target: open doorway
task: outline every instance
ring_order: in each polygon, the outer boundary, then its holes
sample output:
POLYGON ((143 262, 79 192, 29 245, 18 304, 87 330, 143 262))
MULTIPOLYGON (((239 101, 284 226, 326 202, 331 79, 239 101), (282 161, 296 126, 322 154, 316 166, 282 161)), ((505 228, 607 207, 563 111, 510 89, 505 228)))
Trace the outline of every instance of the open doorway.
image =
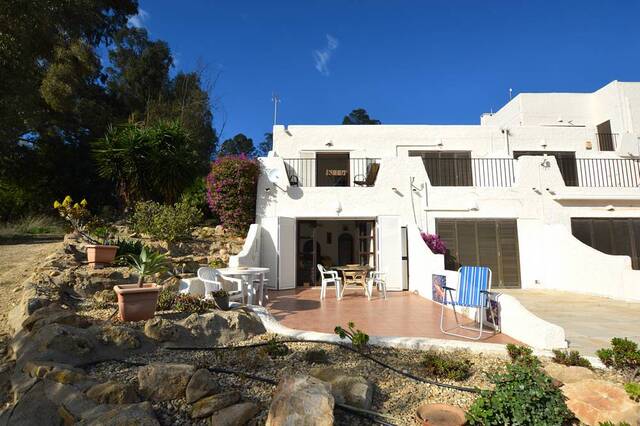
POLYGON ((368 265, 372 268, 376 267, 375 220, 321 220, 297 220, 297 233, 296 286, 315 286, 321 284, 316 264, 321 264, 326 268, 350 264, 368 265))

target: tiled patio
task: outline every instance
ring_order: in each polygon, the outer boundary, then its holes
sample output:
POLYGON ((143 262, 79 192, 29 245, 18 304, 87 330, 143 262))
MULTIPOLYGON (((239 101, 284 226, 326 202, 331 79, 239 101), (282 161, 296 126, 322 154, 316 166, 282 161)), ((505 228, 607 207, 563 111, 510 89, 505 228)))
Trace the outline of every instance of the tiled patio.
MULTIPOLYGON (((386 301, 375 293, 373 300, 368 301, 361 291, 352 290, 346 292, 343 300, 337 301, 333 289, 329 289, 327 298, 321 302, 319 288, 305 288, 300 290, 270 291, 267 307, 280 323, 291 328, 312 331, 333 333, 336 325, 346 326, 349 321, 355 322, 356 326, 372 336, 425 337, 444 339, 467 340, 444 334, 439 330, 441 310, 440 305, 408 292, 388 292, 386 301)), ((519 343, 505 334, 488 335, 479 341, 490 343, 519 343)), ((453 314, 448 312, 445 325, 450 328, 455 324, 453 314)))

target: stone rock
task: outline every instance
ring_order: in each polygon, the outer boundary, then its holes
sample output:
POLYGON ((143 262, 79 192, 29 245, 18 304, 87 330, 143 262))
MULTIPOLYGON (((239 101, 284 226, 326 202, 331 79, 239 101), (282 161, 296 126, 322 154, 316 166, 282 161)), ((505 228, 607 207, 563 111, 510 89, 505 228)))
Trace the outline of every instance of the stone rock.
POLYGON ((141 403, 121 406, 101 413, 97 415, 83 420, 76 425, 85 426, 93 425, 108 426, 134 425, 137 426, 158 426, 160 425, 153 411, 151 404, 145 401, 141 403))
POLYGON ((326 351, 322 349, 317 350, 311 349, 304 352, 303 357, 304 361, 308 363, 315 364, 327 364, 329 361, 328 355, 326 351))
POLYGON ((142 367, 138 371, 139 391, 146 397, 155 401, 163 401, 181 398, 185 395, 186 388, 195 370, 193 366, 185 364, 174 364, 155 363, 142 367))
POLYGON ((442 426, 462 426, 466 424, 465 412, 458 407, 452 405, 446 404, 425 403, 418 407, 416 415, 420 422, 425 425, 442 426))
POLYGON ((0 416, 0 424, 5 425, 36 426, 44 426, 60 423, 60 418, 58 412, 58 406, 47 398, 44 390, 44 386, 43 382, 36 382, 21 398, 12 410, 5 410, 0 416))
POLYGON ((215 378, 207 369, 199 369, 194 373, 189 382, 186 389, 186 402, 191 404, 200 399, 218 392, 219 387, 215 378))
POLYGON ((73 414, 67 409, 63 406, 58 407, 58 415, 60 416, 61 422, 64 426, 70 426, 74 425, 77 421, 77 420, 73 414))
POLYGON ((236 403, 240 400, 241 396, 239 392, 235 391, 231 391, 205 397, 193 404, 191 412, 191 417, 195 419, 209 416, 213 413, 236 403))
POLYGON ((179 335, 179 329, 175 324, 168 320, 159 317, 155 317, 148 320, 145 324, 144 331, 146 336, 154 340, 161 341, 159 342, 173 341, 177 339, 179 335))
POLYGON ((367 409, 371 408, 374 387, 373 383, 361 376, 352 376, 345 372, 332 368, 315 368, 310 371, 310 375, 330 384, 331 390, 336 402, 343 403, 357 407, 367 409))
POLYGON ((45 380, 44 382, 44 392, 49 400, 59 406, 64 406, 68 413, 77 419, 83 418, 92 414, 99 408, 98 404, 86 397, 86 395, 74 386, 45 380))
POLYGON ((223 345, 241 342, 254 336, 265 333, 266 331, 260 319, 253 313, 242 310, 235 310, 231 311, 218 311, 207 313, 201 315, 193 314, 176 324, 185 329, 186 333, 181 333, 180 343, 183 344, 202 346, 208 346, 223 345))
POLYGON ((115 303, 117 300, 117 296, 116 294, 113 290, 107 289, 96 292, 93 296, 94 300, 99 303, 115 303))
POLYGON ((564 385, 561 389, 567 399, 566 403, 568 407, 580 421, 588 425, 597 425, 609 421, 615 424, 625 422, 633 425, 640 424, 640 405, 632 401, 628 396, 624 388, 616 384, 602 380, 588 379, 564 385))
POLYGON ((254 402, 246 402, 244 403, 236 404, 218 411, 213 414, 210 419, 210 424, 213 426, 236 426, 245 425, 250 420, 258 414, 259 408, 254 402))
POLYGON ((95 385, 86 392, 87 397, 99 404, 127 404, 140 402, 140 399, 133 386, 111 381, 95 385))
POLYGON ((330 385, 316 378, 302 374, 291 376, 284 376, 280 381, 273 395, 267 419, 266 426, 296 425, 304 425, 327 426, 333 425, 334 419, 333 414, 334 398, 330 390, 330 385))
POLYGON ((225 232, 224 227, 221 225, 217 225, 215 228, 215 235, 223 235, 225 232))
POLYGON ((100 336, 101 342, 106 345, 112 345, 126 349, 138 349, 141 345, 140 338, 138 337, 138 333, 134 330, 125 326, 110 326, 102 329, 100 336))
POLYGON ((551 377, 564 384, 572 383, 583 380, 590 379, 595 379, 596 375, 588 368, 576 366, 567 366, 555 363, 550 363, 544 367, 545 372, 551 377))
MULTIPOLYGON (((23 365, 22 371, 27 374, 31 377, 40 378, 44 378, 46 374, 54 370, 55 368, 72 370, 75 368, 68 364, 64 364, 46 361, 28 361, 23 365)), ((84 371, 80 369, 74 369, 78 372, 83 373, 84 371)))
POLYGON ((55 303, 41 308, 32 313, 22 324, 22 328, 23 328, 29 331, 36 331, 45 325, 55 323, 60 324, 64 324, 82 328, 88 327, 90 323, 87 319, 79 316, 73 311, 68 309, 64 309, 55 303))
POLYGON ((87 376, 82 370, 75 368, 68 368, 56 366, 50 371, 45 374, 43 378, 50 380, 63 384, 73 384, 82 382, 88 380, 87 376))

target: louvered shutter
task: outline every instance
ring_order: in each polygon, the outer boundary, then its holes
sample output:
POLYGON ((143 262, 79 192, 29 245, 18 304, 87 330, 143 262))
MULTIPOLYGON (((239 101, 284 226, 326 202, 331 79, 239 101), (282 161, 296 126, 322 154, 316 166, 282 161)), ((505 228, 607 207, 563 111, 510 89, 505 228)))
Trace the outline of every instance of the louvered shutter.
POLYGON ((477 266, 486 266, 490 268, 492 272, 493 285, 502 282, 500 270, 500 262, 497 237, 496 235, 497 229, 497 224, 493 221, 477 221, 478 253, 479 262, 478 262, 477 266))
POLYGON ((520 278, 519 253, 517 231, 517 222, 513 220, 498 221, 498 237, 500 264, 501 268, 500 279, 500 287, 520 287, 520 278))

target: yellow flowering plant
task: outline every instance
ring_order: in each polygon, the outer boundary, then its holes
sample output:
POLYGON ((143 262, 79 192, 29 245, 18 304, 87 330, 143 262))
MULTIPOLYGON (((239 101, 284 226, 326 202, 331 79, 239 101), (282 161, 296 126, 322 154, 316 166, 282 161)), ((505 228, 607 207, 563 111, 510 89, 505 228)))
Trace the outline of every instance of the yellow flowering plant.
POLYGON ((78 202, 74 202, 71 196, 67 195, 62 202, 54 201, 53 206, 58 212, 60 216, 69 222, 75 231, 94 244, 99 243, 87 234, 86 228, 91 218, 91 214, 87 208, 88 203, 85 198, 78 202))

